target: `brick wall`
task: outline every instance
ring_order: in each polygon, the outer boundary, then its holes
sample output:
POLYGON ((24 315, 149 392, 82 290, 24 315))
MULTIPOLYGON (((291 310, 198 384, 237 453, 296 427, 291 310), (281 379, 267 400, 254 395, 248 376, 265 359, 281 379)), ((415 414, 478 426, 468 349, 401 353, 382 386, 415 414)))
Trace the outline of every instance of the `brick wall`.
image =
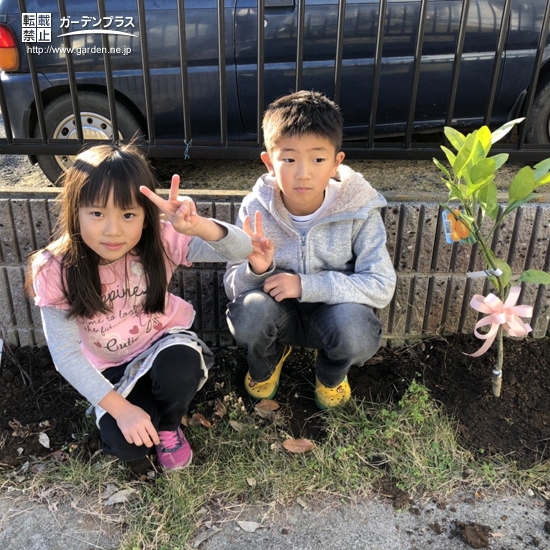
MULTIPOLYGON (((479 315, 467 305, 474 293, 488 293, 486 279, 469 279, 465 272, 483 269, 483 261, 476 247, 445 243, 440 222, 439 196, 422 196, 422 202, 409 201, 405 196, 386 194, 388 206, 383 213, 388 236, 388 248, 398 275, 396 294, 389 306, 377 312, 384 324, 386 338, 399 342, 439 333, 472 332, 479 315)), ((27 257, 30 252, 47 244, 56 220, 55 200, 58 190, 48 189, 39 191, 0 191, 0 321, 8 343, 21 346, 45 344, 38 309, 25 296, 23 286, 27 257)), ((507 259, 516 274, 526 268, 549 270, 550 206, 546 196, 541 196, 541 201, 521 208, 503 224, 494 238, 497 256, 507 259)), ((223 288, 224 264, 196 264, 191 268, 179 268, 172 283, 172 291, 194 304, 197 314, 194 329, 206 342, 215 345, 224 345, 233 343, 225 322, 225 306, 227 302, 223 288)), ((244 193, 234 192, 184 192, 194 196, 201 214, 233 223, 244 193)), ((550 303, 550 287, 525 284, 519 302, 534 305, 534 315, 531 322, 535 338, 549 335, 550 303)))

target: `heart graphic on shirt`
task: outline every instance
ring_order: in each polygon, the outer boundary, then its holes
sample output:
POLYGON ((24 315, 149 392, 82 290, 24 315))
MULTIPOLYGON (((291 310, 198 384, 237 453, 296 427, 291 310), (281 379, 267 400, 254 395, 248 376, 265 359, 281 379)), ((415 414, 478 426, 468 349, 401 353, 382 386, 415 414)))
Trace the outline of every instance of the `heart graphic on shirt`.
POLYGON ((157 331, 159 331, 163 329, 163 327, 162 323, 158 323, 153 326, 153 328, 157 331))
POLYGON ((134 325, 129 331, 129 333, 133 335, 138 334, 139 330, 138 326, 134 325))
POLYGON ((94 345, 100 348, 102 348, 102 344, 101 343, 96 341, 95 343, 94 341, 94 345))

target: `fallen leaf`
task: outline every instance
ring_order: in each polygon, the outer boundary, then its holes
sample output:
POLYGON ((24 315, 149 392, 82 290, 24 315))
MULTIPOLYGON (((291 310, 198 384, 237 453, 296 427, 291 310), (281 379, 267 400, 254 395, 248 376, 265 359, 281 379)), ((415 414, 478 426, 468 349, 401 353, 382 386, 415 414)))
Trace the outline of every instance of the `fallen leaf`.
POLYGON ((257 484, 257 483, 256 479, 252 477, 247 477, 249 478, 246 478, 247 483, 250 487, 255 488, 257 484))
POLYGON ((29 428, 27 426, 23 426, 18 420, 14 419, 14 420, 8 422, 9 426, 13 429, 12 437, 19 437, 24 438, 28 436, 30 432, 29 428))
POLYGON ((307 504, 304 500, 299 497, 297 497, 296 502, 304 509, 306 509, 308 507, 307 504))
POLYGON ((118 486, 118 485, 111 483, 107 483, 106 487, 103 490, 102 498, 105 502, 108 498, 120 490, 118 486))
POLYGON ((235 431, 239 432, 243 429, 243 425, 237 421, 231 420, 230 419, 229 424, 235 431))
POLYGON ((212 528, 199 534, 196 538, 194 544, 194 548, 198 548, 202 543, 203 542, 212 536, 218 531, 221 529, 215 525, 212 525, 212 528))
POLYGON ((38 437, 39 443, 46 448, 50 449, 50 441, 49 437, 46 433, 42 432, 41 432, 38 437))
POLYGON ((109 506, 123 503, 127 502, 132 495, 137 491, 133 489, 124 489, 119 491, 118 491, 111 495, 103 504, 105 506, 109 506))
POLYGON ((254 409, 258 413, 260 417, 264 418, 268 418, 272 416, 276 410, 280 409, 280 405, 276 402, 272 400, 268 399, 263 399, 255 405, 254 409))
POLYGON ((212 426, 211 422, 204 417, 205 416, 200 413, 194 413, 192 417, 193 421, 198 423, 198 425, 201 425, 207 428, 211 428, 212 426))
POLYGON ((274 411, 279 409, 280 405, 275 401, 270 399, 263 399, 258 402, 256 406, 257 408, 261 408, 266 410, 270 410, 274 411))
POLYGON ((292 453, 304 453, 310 451, 315 448, 315 444, 308 439, 302 438, 299 439, 289 438, 282 443, 282 446, 288 451, 292 453))
POLYGON ((188 415, 184 415, 181 420, 181 423, 184 427, 188 427, 189 425, 189 420, 187 416, 188 415))
POLYGON ((222 402, 218 400, 216 403, 215 408, 214 415, 218 416, 220 419, 224 417, 226 415, 227 411, 226 407, 225 406, 222 402))
POLYGON ((241 529, 245 531, 250 533, 254 533, 261 525, 260 523, 248 521, 237 521, 237 523, 241 529))

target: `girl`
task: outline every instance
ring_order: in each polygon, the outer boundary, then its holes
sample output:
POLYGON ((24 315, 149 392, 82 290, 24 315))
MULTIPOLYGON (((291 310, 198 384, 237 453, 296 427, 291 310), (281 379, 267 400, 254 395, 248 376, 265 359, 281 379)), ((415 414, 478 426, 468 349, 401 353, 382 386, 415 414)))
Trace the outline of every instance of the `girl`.
POLYGON ((246 259, 252 249, 249 236, 234 226, 199 216, 194 203, 189 197, 178 197, 179 176, 173 176, 168 201, 155 194, 154 178, 144 157, 132 146, 99 145, 81 153, 65 175, 57 239, 31 257, 28 285, 40 310, 46 339, 57 370, 94 406, 105 452, 130 462, 144 457, 155 444, 159 465, 169 469, 182 469, 191 463, 192 451, 180 427, 180 421, 194 395, 205 382, 212 357, 210 350, 189 329, 194 319, 194 310, 190 304, 166 290, 175 268, 179 265, 189 266, 194 261, 236 261, 246 259), (166 219, 160 220, 159 209, 166 219))

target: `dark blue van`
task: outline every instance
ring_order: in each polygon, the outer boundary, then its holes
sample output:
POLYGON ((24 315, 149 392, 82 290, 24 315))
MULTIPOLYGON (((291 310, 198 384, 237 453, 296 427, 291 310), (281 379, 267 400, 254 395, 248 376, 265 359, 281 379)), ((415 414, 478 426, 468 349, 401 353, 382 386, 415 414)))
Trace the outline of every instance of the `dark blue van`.
MULTIPOLYGON (((547 0, 429 0, 263 0, 263 25, 258 24, 258 0, 145 0, 143 13, 138 13, 138 0, 64 0, 65 13, 60 13, 57 0, 0 0, 0 63, 2 88, 14 138, 42 136, 29 59, 36 68, 36 92, 41 97, 47 139, 77 139, 77 128, 69 84, 69 66, 73 66, 84 138, 114 138, 107 93, 107 74, 111 74, 119 138, 128 139, 138 135, 156 144, 185 139, 193 145, 211 145, 230 148, 258 140, 258 119, 266 103, 299 87, 318 90, 336 99, 345 117, 345 140, 365 139, 373 120, 377 136, 404 133, 410 114, 409 107, 414 101, 413 122, 414 132, 441 129, 448 117, 454 126, 475 127, 484 121, 490 97, 490 122, 494 127, 521 114, 535 66, 535 58, 547 0), (461 55, 458 75, 454 63, 457 52, 461 55), (462 20, 464 42, 458 44, 462 20), (258 36, 263 36, 262 48, 258 48, 258 36), (417 52, 419 32, 424 35, 417 52), (371 119, 374 92, 376 109, 371 119)), ((545 48, 532 118, 528 122, 527 138, 534 143, 549 143, 550 87, 549 48, 545 48)), ((69 156, 39 155, 36 159, 52 182, 71 161, 69 156)))

